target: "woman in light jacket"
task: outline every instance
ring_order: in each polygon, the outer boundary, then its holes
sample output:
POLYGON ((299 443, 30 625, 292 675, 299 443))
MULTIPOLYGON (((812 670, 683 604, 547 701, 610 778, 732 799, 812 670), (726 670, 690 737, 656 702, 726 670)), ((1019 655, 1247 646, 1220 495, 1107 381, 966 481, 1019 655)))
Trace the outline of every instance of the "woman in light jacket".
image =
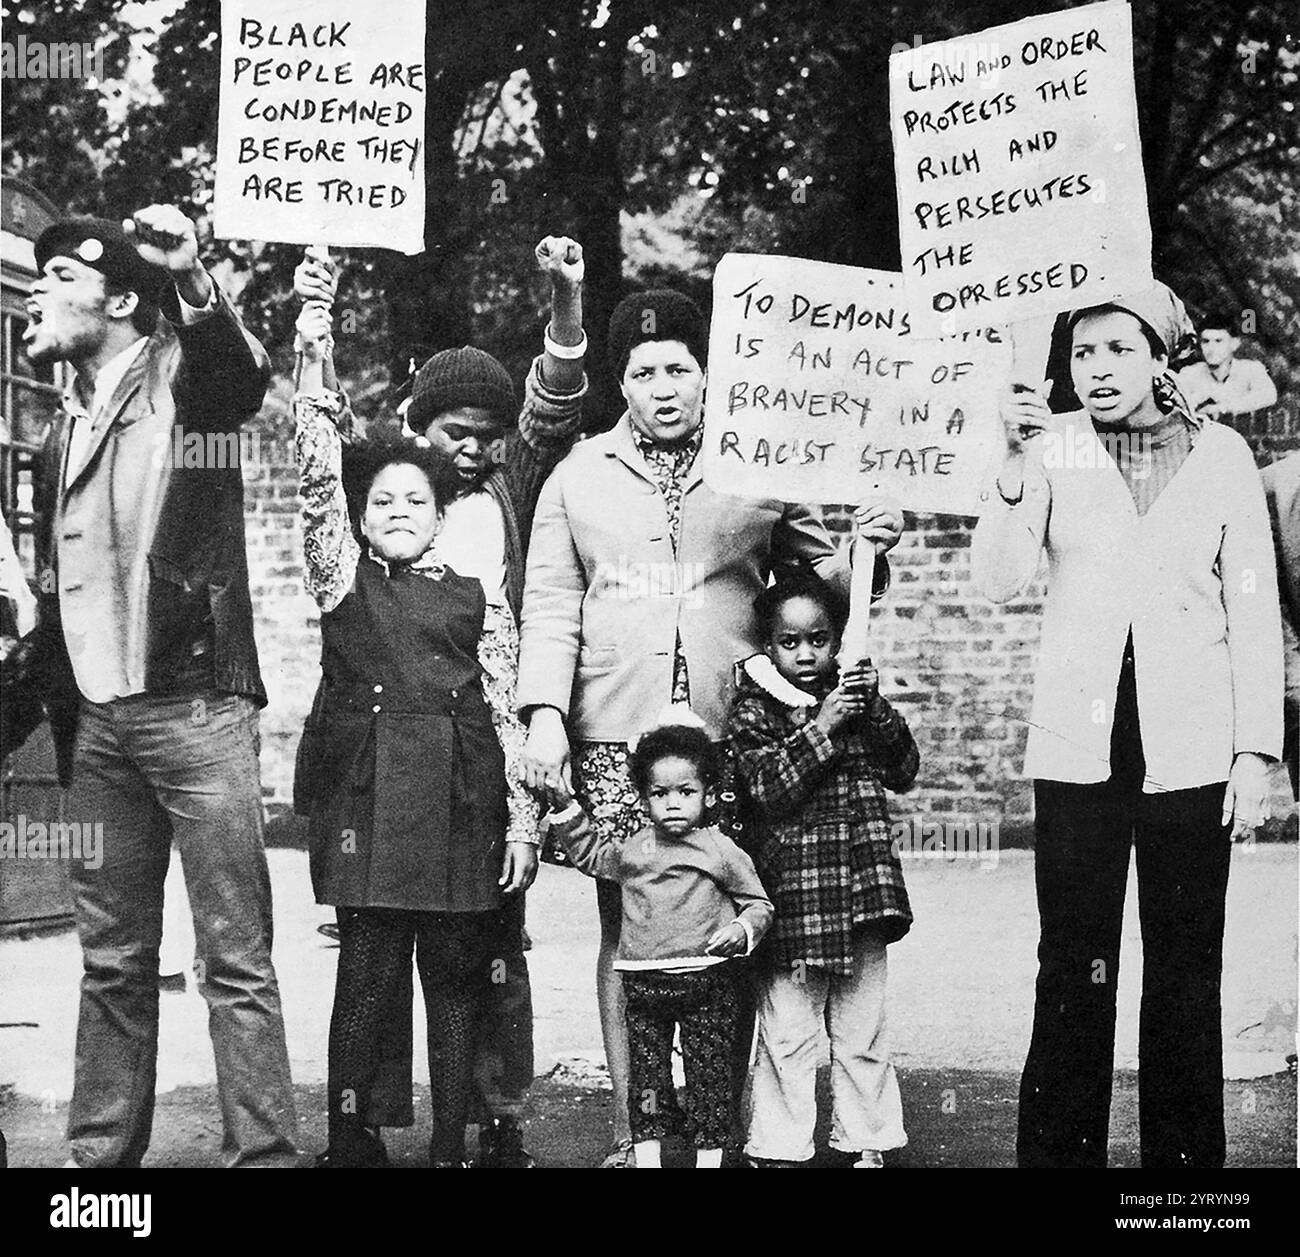
POLYGON ((1193 415, 1165 368, 1190 325, 1178 297, 1159 284, 1149 291, 1058 319, 1058 338, 1068 338, 1069 373, 1080 410, 1051 414, 1043 390, 1015 383, 1002 400, 1007 454, 986 497, 972 552, 976 581, 991 598, 1002 603, 1021 595, 1047 556, 1047 594, 1025 772, 1034 779, 1036 883, 1041 930, 1033 1032, 1020 1090, 1018 1157, 1022 1166, 1106 1165, 1120 935, 1130 846, 1135 846, 1144 957, 1139 1053, 1140 1141, 1144 1167, 1219 1167, 1225 1158, 1220 993, 1225 900, 1231 840, 1249 834, 1266 816, 1269 762, 1280 754, 1281 639, 1272 548, 1264 496, 1251 452, 1235 430, 1193 415))
MULTIPOLYGON (((812 508, 718 494, 701 479, 700 453, 707 324, 696 304, 677 292, 655 289, 625 298, 610 317, 609 355, 617 370, 627 410, 611 430, 578 444, 542 489, 528 550, 517 697, 529 730, 525 759, 526 782, 537 790, 564 774, 596 823, 618 836, 630 836, 645 826, 640 800, 627 775, 626 747, 670 702, 688 702, 719 738, 733 689, 733 664, 758 650, 752 605, 773 569, 802 559, 847 593, 849 565, 812 508)), ((617 885, 597 882, 602 931, 596 981, 606 1050, 615 1096, 615 1150, 605 1165, 619 1169, 631 1163, 627 1113, 627 1050, 620 981, 613 967, 621 917, 617 885)), ((879 500, 856 511, 859 534, 887 550, 902 533, 900 509, 879 500)))

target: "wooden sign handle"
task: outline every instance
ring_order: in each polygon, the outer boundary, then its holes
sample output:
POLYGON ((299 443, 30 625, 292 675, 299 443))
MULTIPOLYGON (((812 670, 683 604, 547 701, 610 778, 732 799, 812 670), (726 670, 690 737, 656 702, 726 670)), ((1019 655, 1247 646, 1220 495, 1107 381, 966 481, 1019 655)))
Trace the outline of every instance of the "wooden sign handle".
POLYGON ((1022 320, 1006 325, 1008 338, 1011 344, 1013 378, 1023 379, 1036 385, 1044 379, 1048 360, 1052 331, 1057 317, 1053 314, 1022 320))
POLYGON ((842 669, 848 668, 869 655, 869 626, 876 559, 875 543, 855 537, 850 554, 852 567, 849 616, 842 638, 839 660, 842 669))

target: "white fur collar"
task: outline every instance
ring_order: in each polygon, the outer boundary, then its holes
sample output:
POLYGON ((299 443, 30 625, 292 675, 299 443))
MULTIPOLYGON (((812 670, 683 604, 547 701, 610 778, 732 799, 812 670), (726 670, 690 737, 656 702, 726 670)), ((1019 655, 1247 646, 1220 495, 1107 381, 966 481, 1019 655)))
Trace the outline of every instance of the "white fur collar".
POLYGON ((769 657, 762 652, 743 659, 741 666, 744 672, 751 680, 772 697, 789 707, 809 707, 818 705, 819 699, 796 686, 781 675, 769 657))

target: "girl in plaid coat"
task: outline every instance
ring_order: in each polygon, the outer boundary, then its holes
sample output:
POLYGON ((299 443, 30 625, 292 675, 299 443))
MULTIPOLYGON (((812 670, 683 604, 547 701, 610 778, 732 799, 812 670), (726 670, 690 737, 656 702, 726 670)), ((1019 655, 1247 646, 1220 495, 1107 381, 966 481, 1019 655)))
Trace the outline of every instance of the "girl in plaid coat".
POLYGON ((904 936, 913 921, 899 858, 892 845, 884 788, 907 791, 918 773, 918 752, 906 722, 879 693, 877 672, 867 659, 840 675, 835 661, 847 613, 838 595, 813 573, 798 573, 768 589, 755 601, 765 652, 746 660, 730 717, 729 738, 739 781, 748 798, 748 846, 777 915, 763 950, 752 1117, 746 1151, 758 1166, 786 1165, 812 1159, 816 1115, 815 1082, 823 1026, 829 1032, 832 1066, 832 1148, 854 1155, 857 1168, 881 1167, 883 1152, 906 1144, 898 1085, 888 1052, 885 1018, 886 945, 904 936))

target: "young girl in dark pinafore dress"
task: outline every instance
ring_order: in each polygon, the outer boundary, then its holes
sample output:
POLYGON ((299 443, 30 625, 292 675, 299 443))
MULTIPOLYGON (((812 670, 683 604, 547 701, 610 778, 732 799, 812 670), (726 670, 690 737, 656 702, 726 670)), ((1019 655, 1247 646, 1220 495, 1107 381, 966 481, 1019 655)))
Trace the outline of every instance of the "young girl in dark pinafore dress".
POLYGON ((415 952, 427 1010, 433 1129, 429 1157, 434 1167, 463 1165, 476 1023, 495 959, 503 955, 501 896, 516 889, 525 854, 518 843, 536 844, 536 805, 517 787, 508 801, 505 743, 516 753, 523 738, 493 645, 499 634, 478 579, 460 576, 438 561, 434 544, 441 504, 450 496, 453 471, 433 449, 398 437, 366 442, 349 450, 348 490, 345 494, 337 394, 320 391, 320 353, 328 327, 328 310, 308 307, 300 321, 305 363, 295 402, 308 587, 321 609, 322 679, 298 756, 294 807, 309 816, 311 874, 318 901, 341 908, 339 964, 329 1043, 329 1147, 318 1163, 331 1168, 386 1165, 383 1144, 363 1123, 375 1072, 382 1022, 415 952))

